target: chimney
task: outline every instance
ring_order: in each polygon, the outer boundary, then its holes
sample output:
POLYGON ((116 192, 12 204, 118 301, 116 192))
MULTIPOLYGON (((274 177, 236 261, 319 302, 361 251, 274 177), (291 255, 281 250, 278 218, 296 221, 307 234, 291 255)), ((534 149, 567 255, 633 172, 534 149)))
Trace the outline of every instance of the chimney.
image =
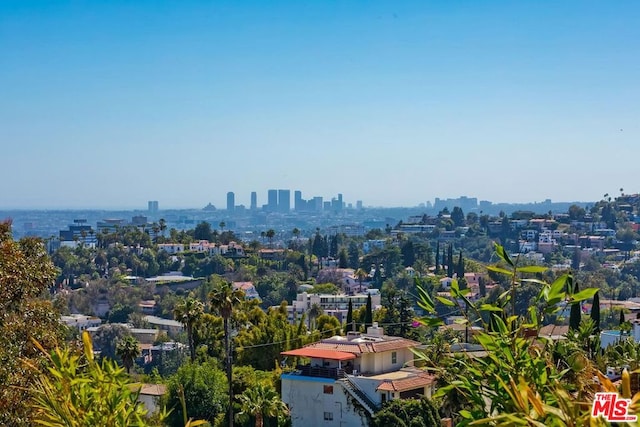
POLYGON ((382 337, 383 335, 383 328, 378 326, 378 322, 373 322, 372 326, 368 327, 367 330, 367 335, 369 336, 378 337, 382 337))

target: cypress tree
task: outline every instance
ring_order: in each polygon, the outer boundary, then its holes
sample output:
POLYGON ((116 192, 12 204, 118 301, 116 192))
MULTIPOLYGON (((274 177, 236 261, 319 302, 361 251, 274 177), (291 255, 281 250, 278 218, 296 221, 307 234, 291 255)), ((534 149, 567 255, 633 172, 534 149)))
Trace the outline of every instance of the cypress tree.
POLYGON ((621 308, 620 313, 619 326, 622 326, 624 324, 625 320, 625 318, 623 310, 621 308))
POLYGON ((437 241, 435 255, 435 273, 437 274, 440 268, 439 262, 440 252, 440 246, 439 241, 437 241))
POLYGON ((462 254, 462 250, 460 250, 459 254, 457 270, 457 275, 458 279, 463 279, 464 277, 465 272, 463 255, 462 254))
POLYGON ((346 323, 345 332, 349 332, 353 331, 353 308, 352 301, 350 298, 348 305, 348 311, 346 319, 346 323))
POLYGON ((446 250, 444 247, 442 250, 441 266, 444 271, 445 269, 447 264, 446 259, 446 250))
POLYGON ((371 295, 372 294, 368 294, 366 306, 365 317, 365 328, 372 326, 373 322, 372 304, 371 295))
POLYGON ((594 323, 594 329, 596 333, 600 331, 600 311, 599 292, 596 292, 593 298, 593 301, 590 316, 594 323))
POLYGON ((452 245, 449 245, 447 257, 447 274, 449 278, 453 277, 454 270, 453 253, 453 249, 452 245))
MULTIPOLYGON (((581 320, 581 303, 573 303, 571 306, 569 323, 569 327, 571 330, 578 331, 581 320)), ((574 284, 573 294, 578 293, 579 289, 577 283, 574 284)))
POLYGON ((486 285, 485 278, 482 276, 481 275, 478 279, 478 281, 480 297, 484 298, 486 295, 486 285))

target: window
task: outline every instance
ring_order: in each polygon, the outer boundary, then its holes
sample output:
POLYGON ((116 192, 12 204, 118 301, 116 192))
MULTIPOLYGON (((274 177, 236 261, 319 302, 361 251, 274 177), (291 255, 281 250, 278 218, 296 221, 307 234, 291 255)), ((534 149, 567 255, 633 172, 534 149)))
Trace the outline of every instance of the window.
POLYGON ((396 364, 397 362, 397 352, 392 352, 391 355, 391 362, 392 364, 396 364))
POLYGON ((331 385, 324 385, 324 394, 333 394, 333 386, 331 385))
POLYGON ((324 412, 324 420, 327 421, 332 421, 333 419, 333 413, 331 412, 324 412))

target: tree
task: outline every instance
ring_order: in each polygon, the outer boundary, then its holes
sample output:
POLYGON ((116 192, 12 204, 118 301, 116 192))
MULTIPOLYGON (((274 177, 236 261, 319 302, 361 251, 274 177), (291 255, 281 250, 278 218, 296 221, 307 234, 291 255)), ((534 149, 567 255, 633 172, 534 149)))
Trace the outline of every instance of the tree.
POLYGON ((362 284, 364 280, 368 277, 368 273, 361 268, 358 268, 354 273, 355 278, 358 280, 359 286, 359 292, 362 292, 362 284))
POLYGON ((409 240, 402 246, 401 251, 403 259, 403 264, 405 267, 414 266, 416 259, 413 241, 409 240))
POLYGON ((331 315, 323 314, 316 319, 316 328, 321 334, 323 338, 328 338, 335 335, 339 335, 341 327, 339 320, 335 317, 331 315))
MULTIPOLYGON (((569 326, 572 331, 578 331, 581 320, 581 302, 573 302, 571 305, 570 313, 569 326)), ((573 294, 578 293, 579 289, 577 282, 575 282, 573 286, 573 294)))
POLYGON ((0 221, 0 390, 0 426, 32 425, 31 416, 34 410, 29 403, 30 390, 40 374, 32 370, 24 369, 26 364, 39 365, 46 357, 34 344, 32 340, 38 341, 43 349, 48 350, 55 348, 62 340, 62 327, 59 320, 59 315, 49 301, 39 298, 55 281, 56 271, 41 240, 30 238, 14 241, 11 232, 11 223, 0 221))
POLYGON ((453 251, 453 246, 450 244, 447 251, 447 273, 448 277, 452 278, 454 273, 453 251))
POLYGON ((144 427, 152 425, 147 421, 144 405, 138 402, 138 393, 131 388, 129 378, 113 360, 103 359, 99 364, 94 358, 92 344, 88 332, 84 331, 82 336, 83 346, 83 355, 76 354, 74 350, 57 348, 47 355, 47 369, 38 372, 38 379, 33 389, 33 400, 29 402, 34 424, 50 426, 66 426, 70 427, 101 426, 126 427, 131 426, 144 427))
POLYGON ((453 222, 455 227, 463 227, 465 224, 465 216, 461 208, 459 207, 454 207, 451 213, 451 219, 453 222))
POLYGON ((457 269, 456 274, 459 280, 464 279, 465 275, 465 267, 464 260, 462 254, 462 250, 460 250, 459 255, 457 269))
POLYGON ((390 426, 399 427, 438 427, 441 425, 438 411, 429 399, 423 397, 419 399, 394 399, 385 404, 380 411, 375 414, 372 420, 372 427, 386 427, 390 426))
POLYGON ((193 238, 197 240, 204 240, 213 241, 213 232, 210 223, 206 222, 207 221, 203 221, 196 225, 193 235, 193 238))
POLYGON ((347 252, 345 248, 343 248, 339 251, 338 256, 339 258, 338 263, 338 267, 341 268, 347 268, 348 266, 348 257, 347 252))
POLYGON ((275 234, 275 230, 271 229, 270 229, 266 231, 266 236, 269 240, 269 245, 271 249, 273 246, 273 239, 276 233, 275 234))
POLYGON ((360 251, 358 245, 355 241, 351 241, 349 244, 348 249, 349 267, 352 268, 356 269, 359 267, 360 257, 360 251))
POLYGON ((372 303, 371 294, 368 294, 366 305, 365 318, 365 329, 368 327, 372 326, 373 322, 373 318, 372 303))
POLYGON ((346 319, 345 332, 347 332, 354 331, 353 318, 353 306, 352 301, 353 300, 349 299, 347 316, 346 319))
POLYGON ((213 425, 218 425, 224 415, 226 408, 231 406, 227 392, 228 385, 224 372, 216 368, 212 362, 200 363, 202 364, 190 363, 182 365, 172 377, 168 378, 166 404, 167 409, 173 408, 167 419, 169 427, 183 427, 185 418, 194 418, 208 421, 213 425), (185 400, 185 405, 181 405, 181 398, 185 400), (183 413, 185 408, 188 414, 183 413))
POLYGON ((193 332, 193 327, 204 311, 204 304, 200 301, 191 296, 181 300, 175 305, 173 312, 174 318, 182 323, 186 330, 191 359, 192 363, 194 361, 196 356, 193 332))
POLYGON ((313 327, 314 323, 315 319, 316 319, 323 314, 324 314, 324 311, 320 305, 316 303, 314 303, 310 308, 308 313, 309 321, 309 329, 315 328, 313 327))
POLYGON ((128 375, 130 372, 130 370, 133 365, 135 360, 140 354, 140 349, 138 341, 132 336, 125 336, 116 346, 116 355, 120 357, 124 366, 125 366, 128 375))
POLYGON ((246 420, 250 417, 255 418, 255 427, 263 427, 265 418, 272 418, 283 419, 288 415, 289 411, 287 407, 280 398, 279 393, 272 387, 259 384, 255 387, 246 389, 237 399, 240 403, 242 410, 237 416, 239 420, 246 420))
POLYGON ((594 332, 599 334, 600 330, 600 309, 599 292, 596 292, 593 299, 592 305, 591 312, 590 316, 594 323, 594 332))
MULTIPOLYGON (((230 345, 230 337, 229 320, 234 308, 240 304, 244 298, 244 293, 240 290, 235 290, 230 282, 224 280, 220 280, 215 284, 213 289, 209 296, 212 308, 215 311, 222 317, 224 330, 225 346, 227 380, 229 385, 229 398, 231 402, 233 398, 233 392, 231 388, 232 380, 232 355, 230 345)), ((233 407, 229 403, 229 426, 233 427, 233 407)))

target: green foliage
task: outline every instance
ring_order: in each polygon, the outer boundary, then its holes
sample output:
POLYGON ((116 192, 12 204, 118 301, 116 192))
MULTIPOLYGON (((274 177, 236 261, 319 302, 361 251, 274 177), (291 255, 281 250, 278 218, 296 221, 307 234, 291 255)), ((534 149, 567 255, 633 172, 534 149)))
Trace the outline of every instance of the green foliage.
POLYGON ((32 424, 29 420, 32 411, 28 404, 30 394, 29 389, 38 376, 36 371, 26 368, 23 361, 36 365, 44 362, 44 356, 33 343, 32 339, 39 341, 44 349, 53 349, 62 339, 64 333, 57 314, 49 301, 39 298, 54 282, 56 271, 41 241, 34 239, 24 239, 17 242, 13 240, 9 223, 0 221, 0 425, 10 426, 32 424))
POLYGON ((47 371, 39 371, 39 378, 33 389, 34 395, 32 402, 33 423, 37 425, 67 427, 102 426, 124 427, 131 426, 147 426, 146 411, 141 403, 137 402, 138 395, 128 380, 128 375, 112 361, 104 358, 100 364, 94 360, 92 344, 88 332, 83 332, 84 351, 80 356, 68 349, 55 349, 48 357, 47 371))
POLYGON ((168 379, 168 394, 166 400, 166 407, 172 410, 167 419, 167 425, 172 426, 183 426, 185 417, 183 406, 180 401, 183 392, 187 413, 185 418, 203 419, 213 424, 222 419, 229 404, 229 397, 227 392, 228 386, 225 374, 209 362, 200 364, 188 363, 180 367, 176 373, 168 379))
POLYGON ((257 386, 247 389, 242 394, 237 397, 241 407, 241 411, 237 415, 238 420, 245 422, 251 418, 255 418, 255 427, 263 427, 265 418, 285 419, 288 415, 289 411, 286 405, 281 401, 279 393, 272 387, 262 384, 258 384, 257 386))
POLYGON ((202 314, 204 313, 204 304, 192 296, 187 297, 187 298, 179 300, 174 309, 174 318, 182 323, 186 331, 190 353, 191 361, 195 361, 195 346, 193 332, 194 325, 202 314))
POLYGON ((117 343, 116 349, 116 353, 118 357, 122 360, 123 366, 125 366, 127 373, 130 373, 130 370, 134 363, 136 358, 140 355, 140 349, 138 341, 134 337, 130 336, 126 336, 126 337, 117 343))
POLYGON ((428 399, 424 397, 420 399, 394 399, 385 404, 381 410, 376 413, 372 419, 372 427, 386 427, 390 426, 403 427, 440 427, 440 417, 438 411, 432 402, 428 399))
MULTIPOLYGON (((461 425, 581 425, 589 419, 589 403, 600 386, 593 378, 603 376, 586 356, 574 352, 566 369, 562 369, 553 357, 551 345, 544 341, 536 345, 531 336, 548 316, 558 312, 564 303, 578 304, 594 295, 597 289, 586 289, 579 292, 574 288, 572 275, 565 274, 550 284, 528 277, 544 272, 545 268, 534 266, 519 267, 517 261, 512 260, 502 246, 496 244, 496 253, 501 261, 501 265, 488 266, 491 271, 508 276, 511 283, 510 288, 499 296, 494 303, 477 306, 467 299, 468 290, 459 288, 456 280, 452 282, 449 301, 463 313, 463 306, 468 307, 485 329, 474 337, 488 355, 484 358, 456 358, 448 360, 446 371, 456 371, 457 375, 435 393, 434 398, 446 400, 449 395, 455 395, 464 404, 448 409, 461 425), (524 316, 515 314, 515 300, 519 287, 524 283, 536 283, 540 289, 535 303, 524 316), (491 322, 484 321, 487 316, 491 322)), ((431 326, 439 325, 441 321, 435 316, 435 305, 429 293, 419 286, 420 299, 418 303, 427 313, 419 322, 431 326)), ((418 356, 433 366, 441 366, 442 362, 430 360, 427 354, 418 352, 418 356)))

